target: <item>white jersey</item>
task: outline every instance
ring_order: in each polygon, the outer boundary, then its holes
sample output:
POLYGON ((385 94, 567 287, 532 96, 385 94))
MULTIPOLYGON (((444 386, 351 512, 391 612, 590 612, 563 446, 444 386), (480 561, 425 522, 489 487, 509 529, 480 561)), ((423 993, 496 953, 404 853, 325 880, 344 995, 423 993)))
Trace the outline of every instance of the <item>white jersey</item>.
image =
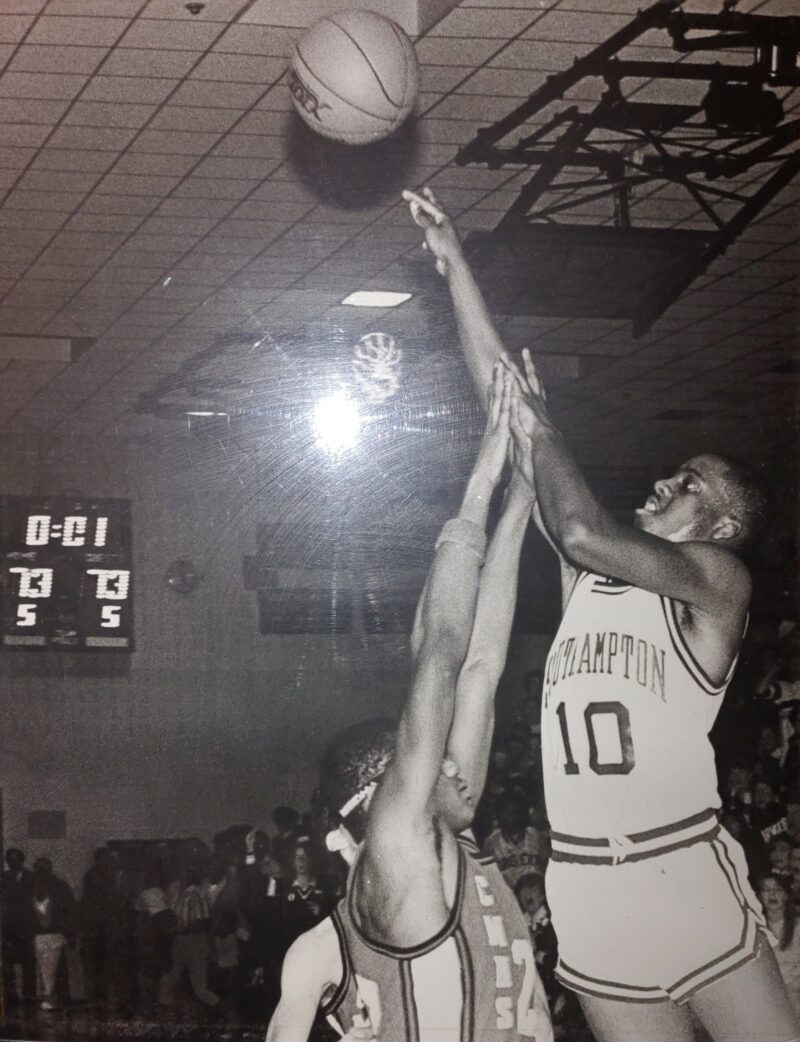
POLYGON ((555 843, 574 837, 624 839, 719 808, 715 762, 709 735, 735 664, 735 659, 723 684, 714 684, 696 662, 679 630, 676 602, 625 583, 589 573, 580 574, 547 660, 542 703, 542 752, 546 805, 555 843))

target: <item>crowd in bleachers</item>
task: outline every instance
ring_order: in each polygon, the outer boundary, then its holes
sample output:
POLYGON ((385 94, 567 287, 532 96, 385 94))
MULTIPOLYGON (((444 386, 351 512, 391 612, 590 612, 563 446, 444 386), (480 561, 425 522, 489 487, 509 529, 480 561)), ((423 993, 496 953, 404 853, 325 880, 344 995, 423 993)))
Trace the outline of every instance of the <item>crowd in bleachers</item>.
POLYGON ((235 825, 215 835, 211 845, 197 838, 149 843, 115 843, 98 849, 83 878, 79 896, 54 871, 48 858, 37 858, 29 871, 23 850, 8 848, 3 879, 3 967, 7 1011, 53 1010, 74 1006, 75 981, 67 981, 67 950, 76 950, 80 958, 82 1007, 123 1017, 222 1019, 264 1024, 278 997, 281 962, 292 940, 328 915, 344 891, 345 866, 326 851, 310 814, 303 816, 288 806, 273 811, 274 835, 248 825, 235 825))
MULTIPOLYGON (((274 809, 271 834, 245 823, 215 834, 210 844, 198 839, 110 844, 97 850, 76 897, 47 858, 37 858, 29 871, 23 850, 7 849, 3 888, 3 967, 6 1008, 52 1010, 73 1004, 65 970, 68 948, 81 958, 83 1007, 126 1017, 138 1015, 160 1020, 187 1017, 265 1025, 278 999, 282 959, 293 939, 328 915, 345 890, 345 863, 327 851, 324 840, 328 827, 325 809, 312 798, 312 809, 302 815, 288 806, 274 809)), ((778 942, 776 954, 793 1000, 800 1010, 800 926, 794 927, 800 908, 800 629, 794 620, 796 567, 784 562, 764 603, 757 604, 742 657, 711 738, 717 751, 723 824, 744 848, 751 881, 778 942)), ((528 919, 540 973, 549 996, 558 1038, 590 1038, 574 997, 556 982, 557 940, 549 919, 544 881, 549 854, 549 832, 543 796, 539 718, 542 672, 531 670, 514 710, 498 721, 485 789, 475 821, 476 838, 496 859, 528 919)))

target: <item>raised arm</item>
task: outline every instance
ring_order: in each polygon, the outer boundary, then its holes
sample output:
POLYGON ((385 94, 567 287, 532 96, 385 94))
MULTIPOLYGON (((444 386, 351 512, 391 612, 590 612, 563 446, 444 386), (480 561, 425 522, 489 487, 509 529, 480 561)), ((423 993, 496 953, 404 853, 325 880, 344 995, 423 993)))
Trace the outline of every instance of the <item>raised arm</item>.
POLYGON ((367 845, 373 852, 403 835, 418 833, 421 820, 431 819, 431 799, 440 774, 454 711, 456 682, 468 648, 474 620, 479 573, 485 553, 485 527, 491 496, 502 472, 507 452, 510 381, 499 366, 494 377, 494 390, 486 428, 458 516, 445 524, 438 541, 422 607, 422 638, 408 700, 399 722, 394 756, 375 795, 368 820, 367 845))
MULTIPOLYGON (((504 353, 504 346, 488 310, 483 294, 465 257, 456 229, 431 189, 426 187, 419 193, 404 190, 403 198, 409 203, 412 217, 417 225, 425 231, 424 248, 433 253, 437 270, 446 278, 451 295, 461 344, 467 366, 480 400, 484 401, 482 391, 487 386, 493 366, 504 353)), ((565 558, 549 534, 537 507, 533 516, 537 527, 557 554, 560 566, 563 610, 570 597, 578 572, 565 558)))
POLYGON ((437 270, 446 278, 451 295, 461 344, 467 366, 477 393, 483 402, 484 391, 490 382, 493 368, 503 352, 503 345, 487 308, 483 294, 466 259, 455 228, 431 189, 426 187, 419 193, 404 190, 403 198, 409 203, 412 217, 417 225, 425 231, 425 246, 434 256, 437 270))
MULTIPOLYGON (((749 579, 746 569, 729 551, 705 542, 685 542, 671 541, 617 523, 595 498, 560 433, 550 420, 529 353, 523 352, 527 379, 518 379, 512 399, 512 431, 516 442, 529 448, 534 464, 537 500, 547 530, 562 553, 576 565, 591 571, 629 581, 642 588, 692 605, 705 611, 740 614, 749 594, 749 579)), ((513 362, 506 357, 506 363, 512 372, 517 372, 513 362)))
POLYGON ((467 783, 471 800, 476 804, 484 788, 494 724, 494 702, 497 686, 504 670, 516 602, 520 554, 534 501, 532 485, 515 466, 507 492, 502 513, 492 538, 481 575, 474 625, 465 662, 460 672, 456 689, 454 719, 448 742, 448 755, 458 764, 461 775, 467 783))

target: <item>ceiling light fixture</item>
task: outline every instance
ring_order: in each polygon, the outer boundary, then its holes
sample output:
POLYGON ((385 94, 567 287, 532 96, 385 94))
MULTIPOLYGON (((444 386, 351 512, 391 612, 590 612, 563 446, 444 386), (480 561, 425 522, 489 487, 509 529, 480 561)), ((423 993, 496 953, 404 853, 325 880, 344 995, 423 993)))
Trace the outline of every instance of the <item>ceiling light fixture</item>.
POLYGON ((396 307, 410 299, 413 294, 405 292, 384 291, 378 290, 373 291, 364 290, 351 293, 342 300, 341 304, 358 307, 383 308, 396 307))

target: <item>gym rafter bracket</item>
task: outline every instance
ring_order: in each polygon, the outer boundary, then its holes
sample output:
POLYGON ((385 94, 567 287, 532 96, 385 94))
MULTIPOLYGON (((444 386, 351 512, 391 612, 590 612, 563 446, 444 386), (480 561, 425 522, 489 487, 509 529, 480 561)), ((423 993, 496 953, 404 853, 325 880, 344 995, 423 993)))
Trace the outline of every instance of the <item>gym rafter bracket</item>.
MULTIPOLYGON (((509 309, 518 313, 581 315, 632 319, 634 336, 641 336, 800 171, 800 118, 786 118, 785 101, 799 84, 800 18, 741 14, 728 2, 718 14, 680 11, 681 0, 660 0, 563 72, 552 75, 525 101, 493 125, 482 128, 455 156, 457 165, 484 164, 491 169, 513 166, 534 168, 534 173, 494 230, 470 235, 477 265, 510 247, 517 263, 542 254, 543 242, 559 243, 562 267, 569 268, 568 252, 623 247, 631 258, 640 243, 674 262, 655 261, 649 281, 641 283, 637 297, 623 291, 615 310, 608 302, 579 303, 585 272, 573 274, 572 296, 559 297, 557 288, 528 287, 527 295, 519 287, 509 309), (676 185, 696 207, 691 230, 652 220, 636 224, 636 203, 664 184, 676 185), (694 81, 698 94, 695 104, 636 101, 636 90, 625 93, 625 81, 694 81), (624 50, 653 29, 665 32, 677 60, 654 61, 619 57, 624 50), (604 91, 598 102, 565 101, 566 93, 590 77, 603 79, 604 91), (609 214, 567 223, 570 212, 604 198, 609 214), (725 64, 725 52, 748 52, 750 63, 725 64), (713 61, 684 60, 698 52, 715 52, 713 61), (738 179, 735 185, 723 188, 724 179, 738 179), (513 142, 508 136, 525 127, 513 142)), ((508 262, 498 285, 515 266, 508 262)))

